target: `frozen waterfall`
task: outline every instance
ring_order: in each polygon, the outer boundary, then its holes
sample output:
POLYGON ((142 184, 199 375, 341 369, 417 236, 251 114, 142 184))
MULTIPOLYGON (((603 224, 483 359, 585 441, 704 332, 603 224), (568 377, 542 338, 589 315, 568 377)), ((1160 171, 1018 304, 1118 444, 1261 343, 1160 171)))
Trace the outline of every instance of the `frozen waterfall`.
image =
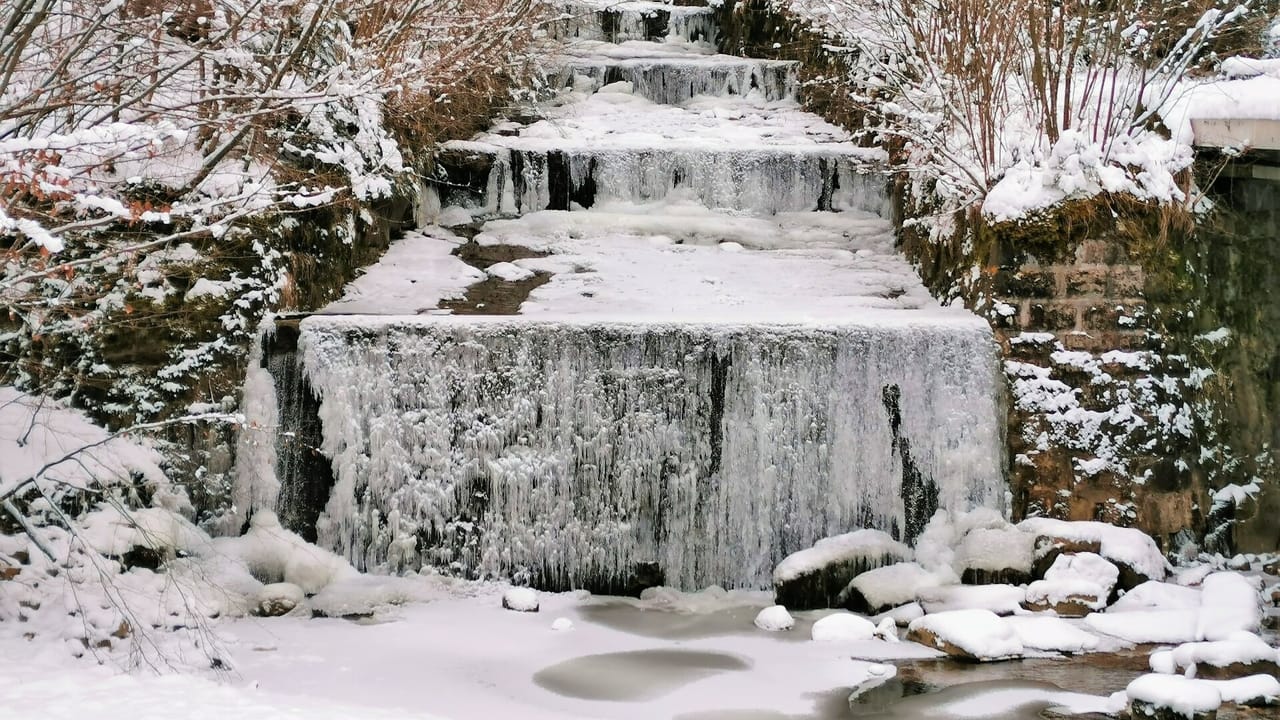
POLYGON ((900 530, 932 511, 927 488, 903 486, 925 477, 943 508, 1002 503, 996 379, 990 335, 979 323, 809 327, 678 324, 652 326, 434 318, 313 317, 303 320, 298 355, 321 402, 324 453, 332 459, 336 485, 318 524, 320 541, 362 567, 410 568, 425 565, 473 576, 526 577, 540 587, 618 589, 638 562, 657 563, 669 584, 681 587, 766 587, 776 561, 822 537, 860 526, 900 530))

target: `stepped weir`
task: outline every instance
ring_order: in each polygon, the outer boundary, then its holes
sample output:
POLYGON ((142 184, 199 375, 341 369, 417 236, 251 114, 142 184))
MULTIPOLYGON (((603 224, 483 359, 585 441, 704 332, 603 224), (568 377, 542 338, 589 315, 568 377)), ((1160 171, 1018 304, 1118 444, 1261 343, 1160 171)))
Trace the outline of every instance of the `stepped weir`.
POLYGON ((443 177, 424 200, 426 220, 326 310, 289 324, 265 342, 264 365, 273 371, 280 409, 278 510, 285 523, 365 568, 436 570, 471 577, 508 577, 546 588, 622 592, 661 582, 680 587, 766 587, 779 559, 828 535, 874 526, 911 541, 936 509, 1004 503, 998 369, 992 334, 983 320, 961 309, 939 307, 895 248, 881 150, 855 146, 844 131, 800 109, 795 65, 717 54, 715 15, 710 8, 629 2, 603 7, 575 3, 550 29, 559 59, 547 82, 559 92, 527 116, 441 150, 443 177))

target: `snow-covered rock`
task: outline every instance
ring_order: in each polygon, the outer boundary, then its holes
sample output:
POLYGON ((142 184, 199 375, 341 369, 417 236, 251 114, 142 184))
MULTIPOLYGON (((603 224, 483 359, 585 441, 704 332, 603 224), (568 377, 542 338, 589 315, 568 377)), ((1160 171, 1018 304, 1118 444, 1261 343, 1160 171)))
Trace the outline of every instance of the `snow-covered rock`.
POLYGON ((539 612, 540 606, 537 592, 531 588, 518 587, 520 588, 511 588, 504 592, 502 599, 502 607, 508 610, 520 612, 539 612))
POLYGON ((954 559, 956 569, 961 575, 962 581, 968 584, 1020 584, 1028 582, 1031 578, 1036 536, 1021 531, 1011 526, 997 528, 981 527, 969 531, 961 540, 954 559))
POLYGON ((1237 632, 1223 640, 1187 643, 1170 650, 1161 651, 1151 654, 1150 665, 1154 672, 1169 674, 1185 674, 1195 677, 1215 679, 1239 678, 1257 674, 1280 675, 1280 652, 1251 632, 1237 632))
POLYGON ((265 583, 289 582, 299 586, 306 594, 314 594, 333 581, 357 577, 359 573, 344 559, 327 550, 306 542, 303 538, 281 526, 276 515, 272 512, 260 511, 251 518, 249 531, 240 537, 218 538, 213 541, 214 552, 239 558, 256 578, 265 583))
POLYGON ((909 624, 907 638, 921 644, 941 650, 952 656, 971 661, 985 662, 1018 658, 1024 653, 1024 646, 1014 628, 997 615, 987 610, 958 610, 927 615, 909 624))
POLYGON ((819 619, 812 627, 811 636, 814 641, 821 642, 853 642, 871 639, 875 636, 876 626, 865 618, 845 612, 837 612, 819 619))
POLYGON ((928 614, 958 610, 981 609, 1000 615, 1008 615, 1024 612, 1021 605, 1025 599, 1025 592, 1023 588, 1009 585, 984 585, 978 586, 954 585, 920 589, 917 600, 928 614))
POLYGON ((1239 631, 1256 632, 1260 627, 1263 613, 1260 592, 1260 583, 1258 577, 1247 577, 1235 572, 1219 572, 1207 576, 1203 581, 1201 599, 1202 606, 1197 631, 1197 639, 1213 640, 1226 639, 1239 631))
POLYGON ((562 632, 572 630, 575 624, 569 618, 563 617, 558 617, 551 625, 551 629, 555 631, 562 632))
POLYGON ((1099 638, 1062 619, 1044 615, 1037 616, 1015 616, 1004 618, 1004 622, 1013 629, 1026 649, 1073 654, 1087 652, 1097 649, 1100 643, 1099 638))
POLYGON ((1087 616, 1083 621, 1090 630, 1114 637, 1135 644, 1177 644, 1196 640, 1199 611, 1195 609, 1180 609, 1176 610, 1158 610, 1094 613, 1087 616))
POLYGON ((1201 606, 1201 592, 1194 588, 1185 587, 1178 584, 1153 581, 1149 581, 1130 590, 1110 605, 1108 611, 1115 613, 1144 610, 1195 609, 1201 606))
POLYGON ((265 585, 259 593, 254 614, 265 617, 274 617, 286 614, 305 601, 305 593, 295 584, 282 582, 265 585))
POLYGON ((1031 583, 1027 589, 1026 599, 1029 609, 1038 611, 1053 610, 1060 616, 1071 617, 1081 617, 1105 607, 1119 576, 1119 568, 1095 553, 1084 553, 1058 555, 1053 564, 1045 573, 1045 579, 1031 583))
POLYGON ((876 614, 914 601, 921 589, 935 587, 940 584, 938 577, 913 561, 880 567, 857 575, 842 592, 838 600, 842 607, 857 612, 876 614))
POLYGON ((897 632, 897 625, 893 618, 887 617, 883 617, 876 626, 875 637, 891 643, 901 642, 897 632))
POLYGON ((874 620, 878 623, 887 618, 893 620, 898 627, 905 627, 910 624, 914 620, 924 616, 925 612, 922 606, 917 602, 912 602, 886 611, 875 616, 874 620))
POLYGON ((813 547, 793 553, 785 558, 774 570, 775 602, 794 610, 802 610, 838 607, 841 593, 858 574, 893 563, 911 560, 912 550, 883 531, 864 529, 819 540, 813 547))
POLYGON ((1222 703, 1222 696, 1218 689, 1207 682, 1177 676, 1152 674, 1142 676, 1132 681, 1125 690, 1130 702, 1130 713, 1137 718, 1148 717, 1163 720, 1184 719, 1189 720, 1210 720, 1222 703))
POLYGON ((792 629, 795 624, 795 620, 783 605, 774 605, 763 609, 754 618, 754 625, 758 628, 768 631, 783 631, 792 629))
POLYGON ((1098 543, 1097 553, 1116 565, 1119 570, 1118 587, 1127 590, 1149 580, 1164 580, 1169 570, 1169 564, 1153 539, 1141 531, 1133 528, 1123 528, 1100 522, 1088 521, 1065 521, 1046 518, 1030 518, 1018 524, 1019 530, 1039 536, 1044 536, 1065 544, 1080 543, 1098 543))

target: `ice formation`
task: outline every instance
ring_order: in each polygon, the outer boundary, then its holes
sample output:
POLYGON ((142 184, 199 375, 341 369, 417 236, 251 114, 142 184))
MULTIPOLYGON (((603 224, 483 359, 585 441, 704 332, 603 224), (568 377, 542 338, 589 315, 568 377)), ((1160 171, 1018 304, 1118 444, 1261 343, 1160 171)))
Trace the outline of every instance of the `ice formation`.
POLYGON ((501 577, 542 588, 628 589, 663 583, 681 588, 767 588, 777 562, 823 538, 867 527, 911 541, 938 507, 953 512, 1003 503, 997 374, 990 329, 972 314, 939 306, 893 246, 883 149, 858 147, 848 132, 800 109, 794 65, 716 55, 714 9, 583 0, 548 28, 565 46, 549 63, 551 97, 470 140, 444 146, 423 221, 483 221, 479 234, 423 227, 350 287, 347 298, 296 326, 296 351, 276 341, 265 355, 276 381, 280 420, 296 441, 279 449, 281 520, 362 569, 428 567, 466 577, 501 577), (546 280, 521 301, 517 316, 443 315, 471 282, 514 283, 533 274, 546 280), (472 268, 450 252, 464 243, 495 260, 472 268))
POLYGON ((994 392, 985 336, 948 327, 624 325, 488 320, 314 317, 302 322, 301 348, 312 383, 322 398, 323 450, 333 461, 337 484, 320 523, 320 541, 362 568, 379 566, 397 537, 413 534, 428 542, 424 563, 444 567, 456 562, 480 575, 530 574, 547 587, 622 580, 636 561, 657 561, 670 584, 682 587, 766 587, 775 564, 789 553, 851 526, 903 527, 903 461, 885 402, 886 388, 901 388, 899 436, 911 439, 912 466, 936 483, 940 506, 957 509, 999 502, 998 441, 990 421, 994 392))

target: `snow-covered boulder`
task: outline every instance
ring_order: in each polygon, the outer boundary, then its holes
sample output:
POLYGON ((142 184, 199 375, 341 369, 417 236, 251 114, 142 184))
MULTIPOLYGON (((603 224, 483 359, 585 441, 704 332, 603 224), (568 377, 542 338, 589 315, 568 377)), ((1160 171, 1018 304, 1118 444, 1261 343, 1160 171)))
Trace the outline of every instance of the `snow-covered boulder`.
POLYGON ((1045 579, 1033 582, 1027 589, 1026 602, 1029 609, 1036 611, 1052 610, 1063 617, 1081 617, 1105 607, 1119 577, 1119 570, 1114 564, 1094 553, 1080 553, 1069 555, 1059 555, 1052 566, 1045 572, 1045 579))
POLYGON ((838 599, 840 606, 856 612, 875 614, 915 601, 921 589, 936 587, 940 584, 938 577, 914 562, 889 565, 862 573, 856 576, 841 593, 838 599))
POLYGON ((1127 590, 1149 580, 1164 580, 1171 567, 1154 540, 1140 530, 1114 526, 1106 523, 1091 521, 1065 521, 1046 518, 1028 518, 1017 525, 1020 530, 1038 536, 1049 538, 1050 548, 1054 544, 1060 544, 1064 547, 1083 546, 1112 562, 1120 570, 1117 584, 1120 589, 1127 590), (1095 542, 1098 549, 1093 550, 1095 542))
POLYGON ((1245 576, 1235 572, 1218 572, 1208 576, 1203 580, 1201 596, 1201 610, 1197 632, 1197 639, 1212 640, 1226 639, 1239 631, 1255 632, 1259 630, 1263 613, 1259 578, 1245 576))
POLYGON ((540 608, 539 600, 537 592, 531 588, 509 588, 502 596, 502 607, 508 610, 520 612, 538 612, 540 608))
POLYGON ((790 630, 795 626, 795 620, 783 605, 774 605, 763 609, 754 618, 754 625, 758 628, 772 632, 790 630))
POLYGON ((1208 682, 1171 675, 1153 675, 1143 675, 1129 683, 1125 692, 1129 699, 1130 714, 1135 718, 1153 718, 1157 720, 1213 720, 1222 702, 1222 696, 1218 689, 1208 682))
POLYGON ((884 641, 894 643, 901 642, 897 632, 897 625, 893 618, 888 617, 884 617, 876 624, 875 637, 884 641))
POLYGON ((1160 651, 1152 654, 1149 664, 1154 672, 1167 674, 1187 674, 1195 677, 1213 679, 1232 679, 1258 674, 1280 675, 1280 652, 1253 633, 1238 632, 1223 640, 1186 643, 1171 650, 1160 651))
POLYGON ((1003 619, 988 610, 960 610, 927 615, 912 622, 908 628, 907 639, 940 650, 956 658, 977 662, 986 662, 1013 659, 1021 656, 1025 649, 1015 629, 1003 619))
POLYGON ((813 547, 793 553, 785 558, 775 569, 773 576, 776 603, 794 610, 803 610, 839 607, 840 594, 858 574, 893 563, 911 560, 912 550, 883 531, 864 529, 819 540, 813 547))
POLYGON ((1119 612, 1092 613, 1083 620, 1090 630, 1135 644, 1178 644, 1195 640, 1199 611, 1195 609, 1176 609, 1172 610, 1142 610, 1119 612))
POLYGON ((315 594, 332 582, 356 577, 360 574, 344 559, 329 551, 307 542, 300 536, 282 527, 275 513, 263 511, 253 514, 248 532, 239 537, 218 538, 213 541, 214 552, 238 558, 245 564, 254 577, 266 584, 286 582, 299 586, 307 594, 315 594))
POLYGON ((283 615, 290 612, 305 601, 305 594, 301 588, 295 584, 282 582, 265 585, 259 593, 253 614, 265 617, 274 617, 283 615))
POLYGON ((1026 649, 1073 654, 1088 652, 1096 649, 1100 643, 1099 638, 1062 619, 1046 615, 1036 616, 1015 616, 1004 618, 1005 623, 1011 626, 1026 649))
POLYGON ((955 566, 965 584, 1025 584, 1031 580, 1036 536, 1021 531, 1012 526, 994 528, 982 527, 971 530, 961 539, 955 555, 955 566))
POLYGON ((920 589, 917 600, 928 614, 960 610, 981 609, 1000 615, 1010 615, 1022 611, 1022 604, 1025 599, 1025 592, 1023 588, 1009 585, 954 585, 920 589))
POLYGON ((211 546, 209 537, 180 514, 166 508, 159 507, 124 510, 117 506, 104 503, 82 518, 79 534, 88 544, 103 555, 119 559, 124 567, 141 567, 154 570, 181 554, 187 555, 206 554, 211 546))
POLYGON ((811 636, 814 641, 821 642, 852 642, 868 640, 874 637, 876 632, 876 626, 865 618, 845 612, 837 612, 819 619, 812 627, 811 636))
POLYGON ((555 631, 562 632, 573 630, 574 624, 569 618, 563 617, 558 617, 551 625, 551 629, 555 631))
POLYGON ((1159 609, 1165 610, 1174 609, 1195 609, 1201 606, 1201 593, 1197 589, 1172 583, 1149 581, 1130 590, 1110 605, 1107 611, 1112 613, 1159 609))

